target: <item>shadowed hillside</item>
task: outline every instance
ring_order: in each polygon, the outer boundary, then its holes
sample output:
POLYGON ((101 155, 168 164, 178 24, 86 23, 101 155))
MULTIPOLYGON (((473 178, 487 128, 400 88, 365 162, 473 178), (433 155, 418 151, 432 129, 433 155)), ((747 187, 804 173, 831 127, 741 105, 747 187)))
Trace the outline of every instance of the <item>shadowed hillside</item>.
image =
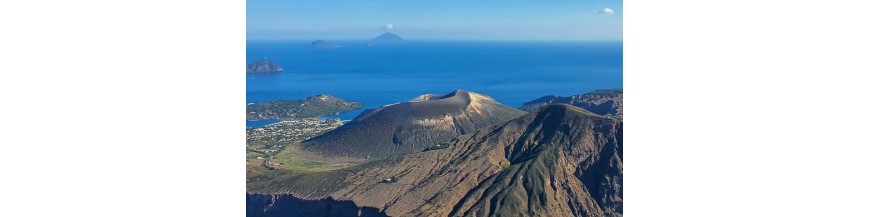
MULTIPOLYGON (((249 183, 248 193, 260 195, 291 194, 295 200, 316 200, 326 198, 331 201, 349 201, 360 210, 374 208, 368 213, 383 213, 390 216, 622 216, 622 122, 595 114, 577 107, 566 105, 547 105, 519 117, 440 144, 437 149, 386 158, 339 170, 291 175, 266 183, 249 183)), ((304 209, 275 203, 271 205, 292 209, 304 209)), ((376 114, 363 119, 376 118, 376 114)), ((271 210, 262 210, 267 215, 271 210)))
POLYGON ((588 93, 575 95, 566 97, 556 96, 545 96, 535 100, 525 103, 520 109, 525 111, 529 111, 541 106, 551 104, 567 104, 579 107, 600 115, 620 118, 622 117, 623 99, 623 93, 622 89, 603 89, 588 93))
POLYGON ((370 157, 377 158, 423 150, 438 143, 447 141, 458 136, 472 132, 481 128, 504 122, 522 115, 524 112, 499 103, 486 95, 458 90, 443 96, 429 94, 418 97, 408 102, 386 106, 376 109, 365 111, 348 123, 332 131, 302 143, 300 147, 304 150, 330 156, 370 157))
POLYGON ((323 216, 332 216, 337 217, 348 216, 371 217, 385 217, 386 215, 376 209, 368 207, 357 207, 353 202, 347 201, 338 201, 328 198, 313 200, 305 200, 288 195, 270 195, 246 194, 247 213, 246 216, 251 217, 300 217, 323 216))

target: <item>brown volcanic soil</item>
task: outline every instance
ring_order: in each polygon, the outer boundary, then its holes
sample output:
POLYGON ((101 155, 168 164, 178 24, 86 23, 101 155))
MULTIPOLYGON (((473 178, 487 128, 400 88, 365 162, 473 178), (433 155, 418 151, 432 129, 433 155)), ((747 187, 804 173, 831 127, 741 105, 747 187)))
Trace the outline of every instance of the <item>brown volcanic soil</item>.
MULTIPOLYGON (((294 173, 268 183, 249 183, 249 198, 267 197, 263 195, 283 195, 284 200, 328 200, 343 204, 351 204, 370 213, 380 213, 393 216, 622 216, 622 122, 600 116, 574 106, 564 105, 546 105, 537 110, 507 122, 482 129, 472 134, 459 137, 444 144, 444 148, 391 157, 333 171, 294 173), (394 177, 398 180, 384 181, 394 177)), ((281 213, 268 207, 287 207, 274 200, 254 204, 265 215, 281 213)))
POLYGON ((525 103, 519 109, 526 111, 530 111, 541 106, 551 104, 567 104, 579 107, 600 115, 611 117, 622 118, 623 112, 623 93, 622 89, 604 89, 600 90, 596 90, 589 93, 570 96, 566 97, 556 96, 545 96, 535 100, 525 103))
POLYGON ((386 106, 377 109, 365 111, 353 120, 334 130, 303 142, 300 146, 302 150, 316 154, 328 156, 341 156, 376 159, 423 150, 438 143, 445 142, 458 136, 476 131, 481 128, 505 122, 524 114, 524 112, 499 103, 487 96, 462 90, 458 90, 443 96, 427 94, 414 99, 408 102, 386 106))

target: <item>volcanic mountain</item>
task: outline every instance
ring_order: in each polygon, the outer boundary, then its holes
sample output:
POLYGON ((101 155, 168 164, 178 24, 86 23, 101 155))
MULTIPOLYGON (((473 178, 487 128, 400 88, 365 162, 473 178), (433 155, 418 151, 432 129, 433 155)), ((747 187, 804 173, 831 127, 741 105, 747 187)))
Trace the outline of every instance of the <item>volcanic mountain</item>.
POLYGON ((391 44, 403 42, 405 41, 403 38, 393 33, 389 32, 385 32, 369 41, 368 46, 371 46, 377 44, 391 44))
POLYGON ((460 135, 473 132, 481 128, 501 123, 512 119, 524 114, 524 112, 499 103, 487 96, 472 92, 458 90, 442 96, 431 94, 423 95, 407 102, 385 106, 375 109, 366 110, 351 121, 334 130, 308 140, 299 145, 302 150, 318 153, 327 156, 345 156, 363 158, 377 158, 423 150, 438 143, 445 142, 460 135))
POLYGON ((333 171, 294 174, 265 184, 249 183, 247 198, 248 216, 302 216, 313 213, 328 213, 367 216, 622 216, 622 121, 604 117, 574 106, 557 104, 544 106, 510 121, 484 128, 474 133, 461 136, 427 151, 395 156, 333 171))
POLYGON ((535 100, 526 103, 520 108, 521 110, 530 111, 538 107, 549 104, 567 104, 576 106, 600 115, 615 117, 621 118, 623 113, 623 93, 622 89, 603 89, 601 90, 596 90, 592 92, 584 94, 580 94, 566 97, 556 96, 545 96, 535 100))
POLYGON ((389 32, 386 32, 371 40, 373 42, 400 42, 405 40, 401 37, 393 33, 389 32))

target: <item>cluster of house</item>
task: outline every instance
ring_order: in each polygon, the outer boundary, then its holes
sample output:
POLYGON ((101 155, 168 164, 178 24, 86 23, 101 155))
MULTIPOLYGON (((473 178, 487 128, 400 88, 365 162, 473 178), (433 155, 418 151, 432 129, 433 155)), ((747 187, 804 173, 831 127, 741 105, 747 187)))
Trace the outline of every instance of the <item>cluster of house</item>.
POLYGON ((339 118, 328 118, 322 122, 325 124, 328 124, 336 127, 342 125, 342 120, 339 118))

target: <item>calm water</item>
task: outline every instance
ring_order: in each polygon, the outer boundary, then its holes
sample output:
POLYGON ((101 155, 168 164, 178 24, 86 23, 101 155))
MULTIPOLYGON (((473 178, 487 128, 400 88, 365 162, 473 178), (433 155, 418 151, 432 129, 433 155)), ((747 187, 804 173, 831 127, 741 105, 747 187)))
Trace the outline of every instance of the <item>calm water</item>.
POLYGON ((250 128, 251 127, 258 127, 267 125, 280 122, 280 120, 274 119, 270 119, 268 120, 249 121, 246 121, 246 127, 250 128))
MULTIPOLYGON (((517 107, 528 101, 547 95, 571 95, 588 92, 597 89, 622 87, 622 42, 407 42, 403 44, 369 47, 362 41, 337 41, 345 47, 334 49, 317 49, 309 48, 310 41, 248 41, 247 46, 247 62, 256 61, 265 57, 284 66, 284 73, 247 75, 247 103, 283 99, 299 99, 318 94, 329 94, 343 99, 363 102, 366 108, 375 108, 382 105, 406 101, 422 94, 430 93, 445 94, 457 89, 463 89, 488 95, 507 105, 517 107)), ((362 109, 338 115, 343 119, 351 119, 360 113, 362 109)), ((248 126, 258 126, 262 124, 249 122, 248 126)))

